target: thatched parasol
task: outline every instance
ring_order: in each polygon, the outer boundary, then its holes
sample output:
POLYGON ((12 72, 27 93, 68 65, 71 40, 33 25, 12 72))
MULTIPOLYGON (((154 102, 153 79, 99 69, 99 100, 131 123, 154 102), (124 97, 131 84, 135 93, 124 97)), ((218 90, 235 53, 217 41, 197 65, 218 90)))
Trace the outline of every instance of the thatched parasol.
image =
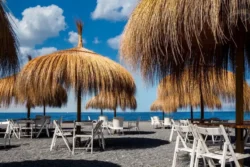
MULTIPOLYGON (((216 74, 215 68, 209 68, 207 72, 207 79, 204 78, 202 72, 200 79, 193 79, 193 73, 189 69, 185 68, 180 76, 178 84, 175 84, 170 75, 162 79, 158 87, 158 96, 161 98, 172 96, 173 93, 180 97, 178 100, 182 103, 186 104, 183 94, 189 93, 191 101, 187 103, 191 103, 197 101, 201 108, 201 120, 205 119, 204 118, 204 103, 208 103, 206 104, 212 106, 217 103, 217 98, 220 97, 225 100, 230 102, 234 101, 235 97, 235 78, 233 73, 225 70, 221 70, 221 75, 216 74)), ((249 111, 249 105, 250 94, 245 92, 244 97, 244 110, 249 111)), ((246 82, 244 82, 244 88, 246 92, 250 90, 250 88, 246 82)), ((195 105, 197 104, 192 104, 195 105)))
POLYGON ((77 121, 81 121, 81 96, 83 95, 97 93, 101 90, 106 91, 118 91, 116 92, 124 91, 133 96, 135 92, 135 84, 133 79, 131 75, 127 70, 117 63, 92 51, 89 50, 82 47, 82 24, 79 20, 77 24, 79 39, 77 47, 71 49, 59 51, 45 56, 38 57, 30 61, 23 69, 20 73, 20 76, 18 82, 18 87, 22 89, 22 93, 26 94, 30 87, 34 87, 37 94, 41 94, 45 93, 51 94, 55 94, 55 86, 59 83, 67 88, 72 87, 75 92, 77 99, 77 121))
POLYGON ((5 75, 17 72, 19 69, 18 52, 18 43, 16 37, 16 36, 13 30, 7 13, 5 10, 5 9, 9 9, 8 8, 4 2, 3 0, 0 0, 0 23, 1 27, 0 34, 0 72, 4 75, 5 75))
POLYGON ((30 90, 27 95, 27 96, 20 94, 16 86, 16 80, 18 76, 16 75, 12 75, 14 76, 11 76, 0 79, 0 103, 5 107, 9 107, 10 103, 21 104, 25 104, 26 102, 27 112, 27 118, 30 118, 30 111, 32 107, 39 106, 43 106, 44 108, 44 116, 45 114, 45 106, 54 107, 61 107, 61 106, 66 104, 67 102, 67 94, 65 89, 63 89, 59 84, 57 87, 56 96, 54 97, 50 97, 43 94, 43 96, 39 96, 34 93, 35 92, 34 90, 30 90))
MULTIPOLYGON (((158 98, 156 101, 155 100, 151 106, 151 111, 157 111, 159 110, 165 112, 175 112, 178 108, 189 107, 190 107, 191 115, 191 120, 193 120, 193 108, 196 108, 201 106, 201 101, 199 96, 200 96, 198 91, 193 91, 192 93, 188 92, 183 92, 180 94, 173 93, 172 95, 164 96, 158 96, 158 98)), ((204 107, 206 107, 210 109, 220 109, 222 105, 221 106, 221 101, 217 96, 213 95, 205 96, 204 95, 203 103, 204 107)))
MULTIPOLYGON (((249 26, 250 21, 249 16, 250 4, 250 0, 235 0, 231 1, 219 0, 185 0, 181 1, 171 0, 141 0, 139 4, 133 12, 128 22, 123 35, 121 43, 121 56, 134 67, 140 66, 142 74, 145 78, 151 80, 155 77, 159 80, 167 74, 173 72, 175 76, 179 75, 185 66, 193 65, 193 73, 202 70, 206 72, 207 65, 213 65, 217 68, 231 68, 236 71, 236 124, 243 124, 244 119, 243 108, 243 93, 244 65, 250 62, 249 50, 250 38, 249 26), (201 68, 201 64, 206 66, 201 68), (245 62, 244 57, 247 59, 245 62)), ((242 137, 244 131, 237 129, 237 143, 236 145, 237 151, 243 152, 242 137)), ((197 74, 193 76, 199 77, 197 74)))
POLYGON ((102 110, 105 109, 114 110, 114 117, 116 117, 116 110, 119 106, 122 110, 125 110, 127 108, 134 110, 137 108, 137 103, 135 97, 130 95, 125 92, 101 92, 96 96, 89 100, 86 105, 86 109, 90 108, 101 109, 101 116, 102 114, 102 110))

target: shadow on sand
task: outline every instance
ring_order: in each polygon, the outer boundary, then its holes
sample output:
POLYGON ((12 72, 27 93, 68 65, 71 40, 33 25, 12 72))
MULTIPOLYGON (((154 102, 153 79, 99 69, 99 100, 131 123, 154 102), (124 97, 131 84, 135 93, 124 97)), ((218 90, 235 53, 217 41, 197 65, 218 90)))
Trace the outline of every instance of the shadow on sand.
POLYGON ((157 132, 151 131, 139 131, 141 132, 135 131, 124 131, 124 134, 127 135, 143 135, 154 134, 157 132))
POLYGON ((12 162, 2 163, 1 162, 0 167, 72 167, 91 167, 89 166, 98 167, 121 167, 118 165, 113 163, 101 161, 79 160, 38 160, 34 161, 30 161, 16 162, 12 162))
POLYGON ((106 150, 113 149, 111 150, 126 149, 142 149, 158 147, 159 146, 169 144, 169 142, 165 140, 156 139, 148 138, 134 138, 126 137, 123 137, 119 138, 106 138, 105 140, 106 146, 106 150))
POLYGON ((6 147, 2 146, 0 146, 0 151, 5 151, 3 150, 7 151, 13 148, 16 148, 22 146, 20 145, 8 145, 7 143, 6 147))

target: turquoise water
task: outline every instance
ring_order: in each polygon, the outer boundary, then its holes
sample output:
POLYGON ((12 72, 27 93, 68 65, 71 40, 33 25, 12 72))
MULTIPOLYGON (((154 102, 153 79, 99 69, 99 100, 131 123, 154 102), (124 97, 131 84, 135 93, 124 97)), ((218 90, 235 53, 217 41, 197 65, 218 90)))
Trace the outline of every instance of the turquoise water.
MULTIPOLYGON (((118 111, 117 116, 125 117, 123 118, 127 121, 136 120, 140 115, 142 121, 149 121, 151 116, 158 116, 162 119, 162 112, 119 112, 118 111)), ((205 112, 205 119, 213 118, 215 117, 219 118, 223 120, 235 120, 235 112, 231 111, 233 112, 205 112)), ((64 121, 65 120, 75 120, 76 118, 76 113, 72 112, 52 113, 50 112, 45 115, 48 115, 52 117, 52 119, 59 119, 61 115, 62 116, 64 121)), ((10 119, 15 119, 26 118, 27 113, 0 113, 0 118, 1 120, 10 119)), ((190 117, 190 112, 175 112, 177 113, 165 114, 165 116, 169 116, 175 119, 175 120, 184 119, 189 119, 190 117)), ((87 120, 89 115, 92 120, 93 120, 97 119, 100 114, 100 112, 82 112, 82 120, 87 120)), ((113 116, 113 112, 104 112, 104 115, 108 116, 109 120, 112 120, 113 116)), ((250 120, 250 113, 245 113, 245 120, 250 120)), ((42 113, 36 113, 31 113, 31 118, 33 118, 37 115, 42 115, 42 113)), ((198 112, 194 112, 194 118, 198 118, 200 117, 200 113, 198 112)))

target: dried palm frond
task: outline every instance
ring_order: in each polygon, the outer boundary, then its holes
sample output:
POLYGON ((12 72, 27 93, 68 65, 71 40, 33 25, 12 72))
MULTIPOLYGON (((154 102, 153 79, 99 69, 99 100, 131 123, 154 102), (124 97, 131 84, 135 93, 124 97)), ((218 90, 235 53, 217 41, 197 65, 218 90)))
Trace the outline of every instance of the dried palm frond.
POLYGON ((152 103, 152 104, 150 108, 151 111, 162 111, 167 113, 174 112, 180 107, 178 106, 174 106, 174 104, 171 104, 164 100, 158 99, 156 100, 152 103))
POLYGON ((0 79, 0 102, 4 107, 8 107, 11 103, 18 104, 25 104, 26 102, 26 105, 32 107, 39 106, 43 106, 43 105, 51 107, 61 107, 61 106, 66 104, 67 102, 67 93, 65 89, 59 85, 57 85, 56 96, 52 97, 49 96, 45 94, 40 95, 36 95, 34 90, 29 90, 27 96, 25 96, 19 93, 19 91, 16 86, 16 82, 18 75, 14 75, 12 76, 11 76, 0 79))
POLYGON ((119 107, 123 110, 125 110, 127 108, 134 110, 137 108, 137 103, 135 97, 130 95, 126 94, 126 92, 101 92, 96 96, 89 100, 86 105, 86 109, 92 108, 99 109, 106 109, 115 110, 119 107))
MULTIPOLYGON (((181 73, 184 67, 192 65, 193 71, 195 73, 200 70, 201 64, 205 74, 207 66, 214 66, 217 68, 228 68, 235 67, 235 50, 237 49, 238 41, 241 41, 245 47, 245 56, 250 63, 249 49, 250 39, 249 25, 250 21, 250 0, 184 0, 180 1, 176 0, 142 0, 134 10, 124 30, 121 41, 121 58, 131 65, 135 68, 139 67, 144 78, 152 82, 158 81, 170 73, 172 73, 177 76, 181 73)), ((198 77, 196 74, 194 77, 198 77)))
MULTIPOLYGON (((168 76, 161 80, 157 90, 159 99, 170 96, 174 93, 180 95, 178 100, 182 101, 183 99, 182 94, 189 93, 192 99, 200 99, 201 93, 202 93, 204 101, 212 106, 214 99, 210 97, 220 97, 224 100, 230 102, 235 101, 235 94, 236 90, 235 83, 235 77, 233 73, 225 70, 221 70, 220 75, 217 74, 215 69, 213 68, 208 69, 207 74, 208 75, 207 79, 200 77, 200 79, 194 79, 193 74, 189 69, 185 68, 183 72, 178 81, 178 83, 172 80, 171 75, 168 76), (207 99, 208 101, 204 100, 207 99)), ((250 89, 248 85, 245 81, 244 84, 244 91, 245 89, 244 98, 244 109, 249 110, 249 104, 250 94, 246 92, 250 89)), ((203 75, 205 74, 200 74, 203 75)))
POLYGON ((10 22, 10 18, 5 10, 7 9, 6 4, 1 0, 0 1, 0 73, 3 75, 8 75, 14 73, 16 73, 19 69, 18 50, 18 42, 15 34, 10 22))
POLYGON ((81 97, 87 94, 97 94, 100 90, 113 92, 118 92, 125 91, 127 94, 134 95, 136 89, 134 81, 131 75, 127 70, 117 63, 107 58, 87 49, 83 48, 82 37, 82 23, 77 21, 77 26, 79 39, 78 46, 74 48, 66 50, 58 51, 48 55, 38 57, 30 61, 23 69, 20 73, 18 81, 18 86, 24 95, 27 93, 31 86, 34 88, 36 94, 52 94, 53 97, 58 83, 68 88, 72 87, 76 94, 78 106, 77 116, 79 122, 81 118, 81 97))

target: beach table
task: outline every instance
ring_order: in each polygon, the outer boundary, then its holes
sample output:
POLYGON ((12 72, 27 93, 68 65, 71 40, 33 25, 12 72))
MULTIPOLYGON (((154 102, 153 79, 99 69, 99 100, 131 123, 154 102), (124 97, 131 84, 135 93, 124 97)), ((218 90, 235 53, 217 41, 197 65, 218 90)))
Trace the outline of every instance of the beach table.
POLYGON ((33 126, 35 123, 35 121, 31 119, 17 119, 19 120, 14 120, 18 123, 19 127, 19 138, 21 138, 21 133, 22 130, 30 130, 30 134, 28 131, 25 135, 22 135, 23 136, 30 136, 32 139, 33 133, 33 126), (23 126, 24 125, 26 126, 23 126))

